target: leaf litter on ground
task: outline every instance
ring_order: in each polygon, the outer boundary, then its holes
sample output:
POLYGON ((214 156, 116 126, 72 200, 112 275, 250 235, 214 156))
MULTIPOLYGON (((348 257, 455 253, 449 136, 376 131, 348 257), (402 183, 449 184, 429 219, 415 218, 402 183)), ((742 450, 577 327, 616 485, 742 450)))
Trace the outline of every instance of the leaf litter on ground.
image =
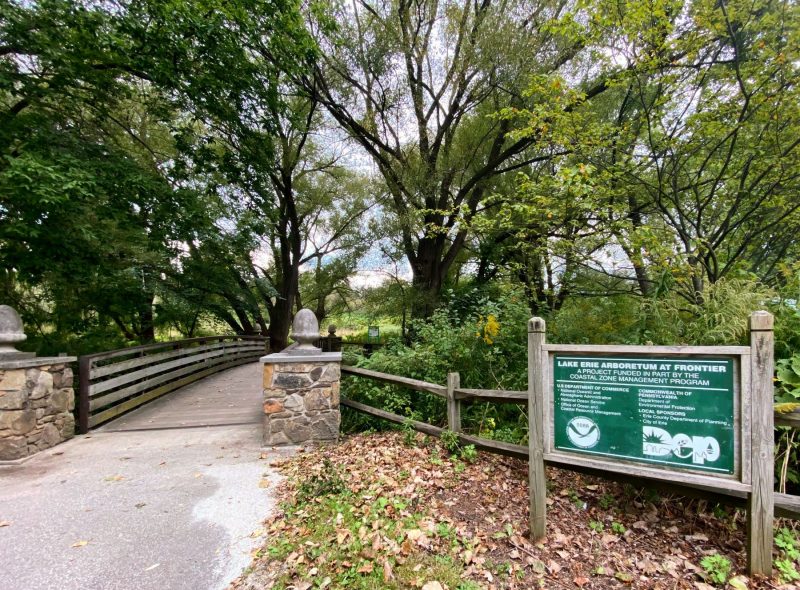
POLYGON ((448 456, 437 439, 417 434, 415 446, 406 446, 399 432, 350 436, 337 443, 273 463, 287 479, 280 487, 281 511, 265 523, 268 538, 245 575, 232 583, 229 590, 314 588, 379 589, 405 588, 455 590, 641 588, 663 590, 707 588, 709 584, 700 562, 704 556, 718 554, 730 559, 736 588, 763 589, 769 588, 796 589, 791 585, 746 576, 744 513, 677 496, 661 496, 650 490, 548 467, 548 538, 533 544, 528 537, 527 462, 482 452, 473 464, 448 456))

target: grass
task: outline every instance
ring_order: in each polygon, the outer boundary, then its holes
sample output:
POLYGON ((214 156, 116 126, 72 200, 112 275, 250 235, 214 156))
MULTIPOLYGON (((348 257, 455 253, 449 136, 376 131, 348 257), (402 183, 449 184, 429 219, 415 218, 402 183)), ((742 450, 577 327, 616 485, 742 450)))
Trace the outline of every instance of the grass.
MULTIPOLYGON (((462 580, 463 564, 451 555, 438 555, 417 551, 415 541, 426 536, 419 528, 428 515, 424 508, 413 509, 401 498, 381 494, 380 484, 362 494, 355 494, 341 485, 341 476, 329 462, 319 474, 298 483, 293 503, 284 504, 285 524, 291 523, 270 541, 264 550, 274 563, 282 563, 282 570, 274 581, 274 588, 287 590, 291 588, 344 588, 360 590, 395 589, 419 586, 430 580, 437 580, 451 588, 467 587, 462 580)), ((448 539, 455 553, 464 548, 448 523, 440 523, 428 534, 448 539)))

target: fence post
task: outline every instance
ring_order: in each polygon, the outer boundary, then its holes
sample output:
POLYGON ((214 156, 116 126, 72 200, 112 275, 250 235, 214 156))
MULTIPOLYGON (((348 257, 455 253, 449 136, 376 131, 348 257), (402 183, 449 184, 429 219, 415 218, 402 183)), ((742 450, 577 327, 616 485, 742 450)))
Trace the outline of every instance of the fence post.
POLYGON ((772 556, 774 500, 773 475, 774 469, 774 397, 773 393, 774 351, 773 316, 767 311, 757 311, 750 315, 750 336, 751 406, 750 411, 752 435, 751 448, 751 464, 752 490, 748 497, 748 567, 750 573, 770 576, 772 572, 772 556))
POLYGON ((456 399, 454 390, 460 387, 460 374, 457 372, 450 372, 447 376, 447 417, 449 430, 453 432, 461 432, 461 404, 460 400, 456 399))
POLYGON ((91 361, 91 357, 87 356, 81 356, 78 361, 79 365, 78 370, 78 434, 86 434, 89 430, 89 421, 90 405, 89 392, 91 361))
POLYGON ((545 366, 542 348, 545 342, 546 323, 542 318, 534 317, 528 321, 528 410, 529 432, 529 508, 531 541, 541 540, 546 534, 546 484, 543 455, 544 385, 544 376, 545 366))

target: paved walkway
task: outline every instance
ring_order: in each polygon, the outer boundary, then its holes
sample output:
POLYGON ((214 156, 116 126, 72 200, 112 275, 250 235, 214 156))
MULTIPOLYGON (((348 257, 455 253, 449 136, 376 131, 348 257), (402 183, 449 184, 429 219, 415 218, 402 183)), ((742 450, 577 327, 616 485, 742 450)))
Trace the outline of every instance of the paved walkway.
POLYGON ((89 435, 79 437, 40 454, 19 466, 0 467, 0 590, 72 590, 201 590, 223 588, 250 563, 250 552, 263 541, 261 523, 275 506, 272 492, 279 478, 268 465, 281 455, 275 451, 261 454, 261 367, 251 363, 208 378, 166 396, 89 435), (216 420, 225 426, 207 426, 216 420))

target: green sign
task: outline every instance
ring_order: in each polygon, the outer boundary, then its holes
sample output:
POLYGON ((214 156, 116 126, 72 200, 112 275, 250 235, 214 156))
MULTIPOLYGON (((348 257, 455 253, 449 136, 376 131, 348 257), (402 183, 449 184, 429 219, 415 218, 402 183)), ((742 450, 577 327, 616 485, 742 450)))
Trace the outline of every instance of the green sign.
POLYGON ((734 372, 732 359, 665 358, 629 357, 621 358, 556 354, 554 359, 554 441, 556 449, 726 474, 734 473, 734 372))
POLYGON ((376 343, 380 341, 380 330, 378 326, 368 326, 368 342, 372 343, 376 343))

